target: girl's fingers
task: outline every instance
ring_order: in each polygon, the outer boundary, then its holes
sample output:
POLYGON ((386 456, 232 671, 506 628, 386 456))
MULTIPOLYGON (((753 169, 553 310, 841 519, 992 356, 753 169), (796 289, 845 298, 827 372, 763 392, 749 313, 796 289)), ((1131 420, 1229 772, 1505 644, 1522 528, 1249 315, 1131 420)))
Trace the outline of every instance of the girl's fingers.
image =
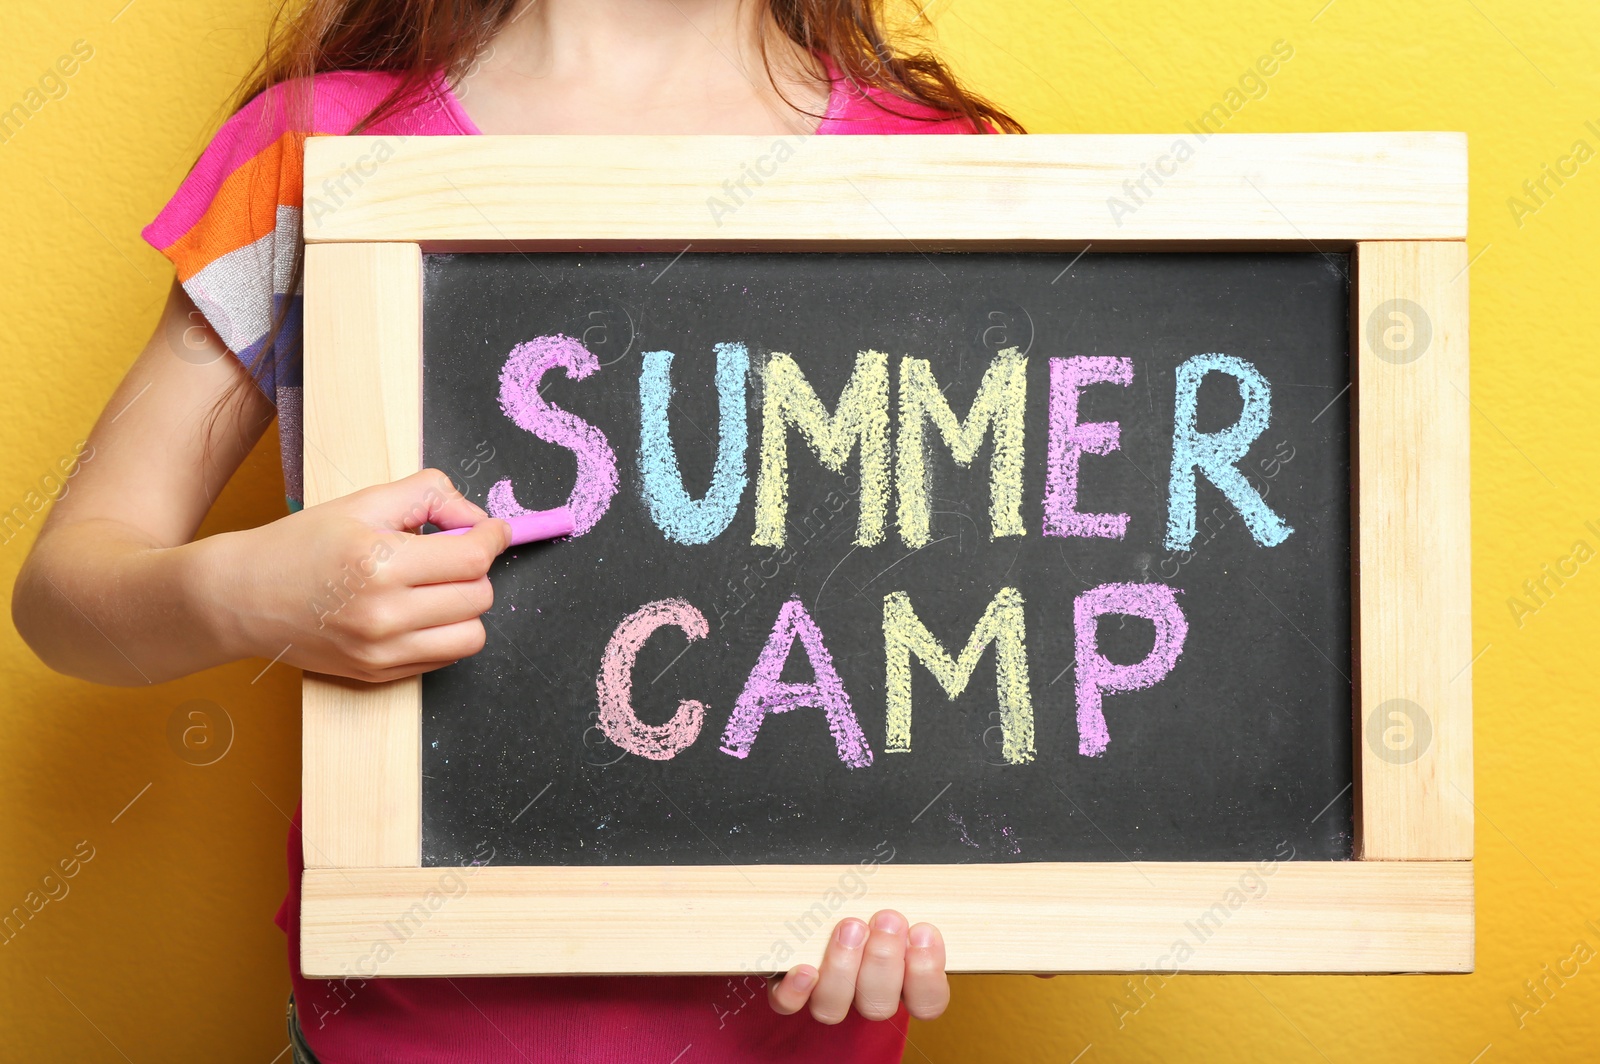
POLYGON ((415 609, 419 618, 416 627, 421 628, 479 617, 494 606, 494 588, 487 575, 470 581, 427 585, 410 589, 408 595, 416 601, 415 609), (424 619, 435 614, 441 618, 437 622, 424 619))
POLYGON ((912 1016, 930 1021, 943 1013, 949 1003, 949 987, 945 972, 945 945, 937 928, 926 922, 907 929, 907 920, 896 911, 883 910, 873 916, 870 926, 852 918, 841 921, 831 937, 819 971, 802 964, 769 985, 770 1006, 781 1015, 791 1015, 809 1004, 812 1016, 821 1023, 836 1024, 846 1017, 852 1006, 867 1020, 884 1020, 895 1016, 903 999, 912 1016))
POLYGON ((356 663, 372 673, 395 672, 410 666, 442 662, 453 662, 478 653, 487 639, 482 621, 474 619, 412 631, 353 653, 356 663))
POLYGON ((456 663, 457 659, 448 659, 438 661, 414 663, 392 669, 384 670, 360 678, 372 683, 387 682, 427 673, 456 663))
POLYGON ((402 479, 361 492, 360 511, 377 526, 397 530, 414 530, 427 522, 442 528, 451 528, 478 523, 487 516, 484 511, 461 495, 447 475, 438 469, 426 469, 402 479))
POLYGON ((847 1015, 855 998, 857 978, 869 932, 868 925, 859 919, 847 918, 837 925, 826 949, 816 984, 810 995, 810 1013, 817 1021, 830 1025, 840 1023, 847 1015))
POLYGON ((398 537, 394 555, 386 564, 392 566, 396 582, 411 586, 472 581, 484 576, 494 561, 510 543, 510 526, 501 520, 483 520, 463 534, 398 537))
POLYGON ((780 1015, 793 1015, 806 1005, 817 982, 818 970, 809 965, 798 965, 780 979, 772 981, 769 986, 769 1002, 772 1009, 780 1015))
POLYGON ((950 993, 945 971, 946 955, 942 936, 935 926, 927 923, 919 923, 910 929, 908 946, 905 957, 905 979, 903 996, 910 1014, 917 1019, 930 1020, 941 1015, 949 1003, 950 993))
POLYGON ((379 641, 399 637, 408 632, 419 631, 478 618, 493 605, 493 588, 486 576, 476 580, 406 588, 399 592, 391 592, 383 600, 386 604, 381 615, 375 611, 364 616, 356 629, 370 639, 379 641))
POLYGON ((907 972, 907 921, 900 913, 885 909, 874 915, 870 924, 870 934, 863 951, 855 989, 854 1002, 856 1011, 869 1020, 886 1020, 899 1010, 903 981, 907 972))

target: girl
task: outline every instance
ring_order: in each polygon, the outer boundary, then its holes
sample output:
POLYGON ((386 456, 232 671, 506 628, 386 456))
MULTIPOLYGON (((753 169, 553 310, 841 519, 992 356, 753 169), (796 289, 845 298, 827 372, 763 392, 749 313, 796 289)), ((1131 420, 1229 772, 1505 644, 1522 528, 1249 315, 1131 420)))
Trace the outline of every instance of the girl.
MULTIPOLYGON (((309 509, 300 509, 299 274, 302 145, 306 134, 791 133, 978 133, 1021 128, 999 109, 964 91, 934 57, 896 55, 885 42, 876 0, 311 0, 291 19, 281 15, 267 53, 230 117, 145 237, 176 264, 177 280, 160 324, 90 436, 94 457, 50 516, 19 579, 13 603, 17 627, 43 660, 63 672, 107 683, 155 683, 251 655, 369 682, 430 671, 480 650, 492 597, 485 571, 508 540, 508 528, 459 495, 434 469, 309 509), (264 527, 192 540, 202 516, 276 413, 291 514, 264 527), (360 596, 317 626, 304 606, 327 575, 367 553, 380 530, 415 530, 422 522, 474 528, 460 537, 410 537, 360 596)), ((290 891, 277 920, 287 933, 291 976, 290 1034, 298 1061, 617 1061, 900 1060, 907 1015, 936 1018, 949 1000, 939 931, 890 911, 836 925, 819 969, 800 964, 768 987, 770 1009, 742 1007, 752 995, 743 984, 721 978, 671 978, 306 981, 298 970, 300 843, 297 827, 289 842, 290 891)))

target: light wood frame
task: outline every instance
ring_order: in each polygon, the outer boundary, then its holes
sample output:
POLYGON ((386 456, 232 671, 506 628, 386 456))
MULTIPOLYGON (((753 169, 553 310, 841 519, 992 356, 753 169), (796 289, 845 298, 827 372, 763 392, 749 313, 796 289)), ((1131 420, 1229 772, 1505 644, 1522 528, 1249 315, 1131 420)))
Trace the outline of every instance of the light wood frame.
MULTIPOLYGON (((1465 136, 1441 133, 1188 136, 312 138, 305 153, 305 486, 308 505, 409 474, 421 467, 421 256, 424 251, 624 249, 1312 249, 1353 253, 1352 301, 1356 860, 1343 862, 876 865, 863 893, 827 919, 892 907, 944 930, 950 971, 1471 971, 1474 940, 1465 136)), ((819 960, 827 936, 791 932, 852 866, 487 867, 458 870, 420 867, 420 683, 368 685, 306 675, 304 685, 302 968, 315 977, 573 973, 741 973, 819 960), (784 964, 772 959, 780 940, 796 951, 784 964)))

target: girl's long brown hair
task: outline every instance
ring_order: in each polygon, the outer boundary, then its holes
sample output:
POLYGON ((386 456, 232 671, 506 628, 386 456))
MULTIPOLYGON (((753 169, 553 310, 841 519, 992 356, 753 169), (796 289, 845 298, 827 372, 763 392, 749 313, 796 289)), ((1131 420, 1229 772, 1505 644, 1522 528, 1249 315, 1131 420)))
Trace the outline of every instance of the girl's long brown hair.
MULTIPOLYGON (((525 0, 282 0, 273 20, 265 53, 243 82, 234 107, 281 85, 290 128, 309 128, 311 76, 337 70, 383 71, 399 75, 394 88, 357 126, 355 132, 414 103, 428 92, 440 72, 452 81, 464 75, 498 31, 515 16, 525 0)), ((882 20, 883 0, 754 0, 764 6, 761 53, 766 72, 777 89, 766 47, 769 31, 774 28, 807 52, 828 59, 848 83, 888 93, 883 105, 892 109, 895 99, 930 108, 970 125, 975 132, 1024 132, 1022 125, 998 106, 965 89, 944 64, 929 51, 906 51, 892 45, 882 20)), ((285 301, 251 374, 258 384, 274 378, 284 352, 280 351, 289 304, 285 301)), ((298 290, 303 267, 303 254, 297 254, 289 291, 298 290)))

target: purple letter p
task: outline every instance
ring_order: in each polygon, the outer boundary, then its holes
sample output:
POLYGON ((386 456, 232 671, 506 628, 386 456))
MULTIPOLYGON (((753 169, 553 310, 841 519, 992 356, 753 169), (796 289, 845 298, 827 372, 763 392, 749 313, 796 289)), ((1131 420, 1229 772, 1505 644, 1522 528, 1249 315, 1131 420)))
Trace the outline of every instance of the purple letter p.
POLYGON ((1128 691, 1150 687, 1170 673, 1183 649, 1188 626, 1173 589, 1158 583, 1107 583, 1079 594, 1074 603, 1076 654, 1076 697, 1080 755, 1101 756, 1110 742, 1102 707, 1104 692, 1128 691), (1130 666, 1108 661, 1098 650, 1097 626, 1100 615, 1123 614, 1146 618, 1155 624, 1154 646, 1144 660, 1130 666))

